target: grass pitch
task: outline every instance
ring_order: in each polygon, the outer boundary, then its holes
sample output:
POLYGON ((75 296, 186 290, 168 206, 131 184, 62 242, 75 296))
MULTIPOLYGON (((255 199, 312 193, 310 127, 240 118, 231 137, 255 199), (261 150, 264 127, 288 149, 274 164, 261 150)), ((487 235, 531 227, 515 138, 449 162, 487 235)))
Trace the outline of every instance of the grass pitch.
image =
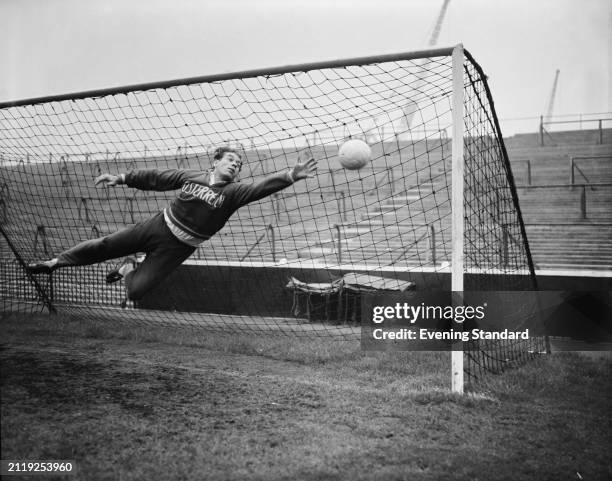
POLYGON ((609 359, 585 358, 569 353, 551 355, 494 378, 474 393, 460 397, 449 393, 449 353, 363 353, 358 343, 265 336, 234 336, 218 333, 125 327, 58 316, 12 316, 1 320, 1 459, 75 459, 78 473, 69 479, 98 480, 311 479, 509 480, 612 479, 612 363, 609 359))

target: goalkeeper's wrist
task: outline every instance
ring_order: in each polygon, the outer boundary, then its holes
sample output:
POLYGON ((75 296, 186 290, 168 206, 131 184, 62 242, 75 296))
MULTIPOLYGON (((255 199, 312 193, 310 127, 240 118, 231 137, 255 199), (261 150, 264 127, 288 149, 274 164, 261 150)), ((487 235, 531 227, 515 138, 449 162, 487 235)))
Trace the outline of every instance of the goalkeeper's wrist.
POLYGON ((296 180, 294 170, 294 168, 289 168, 287 172, 288 177, 291 182, 294 183, 296 180))
POLYGON ((122 173, 123 174, 119 174, 118 179, 119 177, 119 182, 117 183, 124 184, 126 183, 126 174, 122 173))

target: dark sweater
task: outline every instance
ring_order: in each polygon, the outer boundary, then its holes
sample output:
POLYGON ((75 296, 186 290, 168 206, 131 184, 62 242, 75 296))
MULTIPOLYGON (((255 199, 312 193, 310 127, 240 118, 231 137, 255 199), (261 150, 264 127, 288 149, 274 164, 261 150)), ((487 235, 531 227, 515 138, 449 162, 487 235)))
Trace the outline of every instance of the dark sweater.
POLYGON ((287 171, 271 175, 254 184, 245 184, 233 182, 219 182, 212 186, 209 184, 210 174, 206 172, 191 170, 181 170, 171 169, 162 171, 154 169, 130 171, 125 177, 125 182, 128 186, 142 190, 164 191, 181 189, 180 194, 170 204, 166 211, 171 222, 186 233, 202 240, 206 240, 220 230, 235 211, 239 208, 251 202, 261 199, 285 188, 293 183, 287 171))

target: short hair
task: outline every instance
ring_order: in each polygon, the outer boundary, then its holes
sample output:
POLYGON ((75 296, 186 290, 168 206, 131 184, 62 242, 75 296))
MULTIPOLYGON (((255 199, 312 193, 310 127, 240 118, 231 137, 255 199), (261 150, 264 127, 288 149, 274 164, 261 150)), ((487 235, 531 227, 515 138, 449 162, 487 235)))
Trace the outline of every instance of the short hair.
POLYGON ((213 154, 213 158, 216 162, 216 160, 220 160, 224 155, 226 153, 230 152, 236 154, 242 161, 242 156, 240 152, 236 149, 232 147, 228 146, 222 146, 215 149, 213 154))

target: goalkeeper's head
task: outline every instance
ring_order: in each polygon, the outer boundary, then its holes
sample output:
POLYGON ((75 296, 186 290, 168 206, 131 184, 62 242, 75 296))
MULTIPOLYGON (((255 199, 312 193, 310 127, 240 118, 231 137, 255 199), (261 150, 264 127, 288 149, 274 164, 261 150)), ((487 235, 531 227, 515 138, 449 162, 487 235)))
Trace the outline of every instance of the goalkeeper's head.
POLYGON ((215 179, 222 181, 232 181, 236 180, 242 167, 242 157, 240 153, 237 149, 227 146, 223 146, 215 149, 213 156, 214 163, 213 163, 215 179))

